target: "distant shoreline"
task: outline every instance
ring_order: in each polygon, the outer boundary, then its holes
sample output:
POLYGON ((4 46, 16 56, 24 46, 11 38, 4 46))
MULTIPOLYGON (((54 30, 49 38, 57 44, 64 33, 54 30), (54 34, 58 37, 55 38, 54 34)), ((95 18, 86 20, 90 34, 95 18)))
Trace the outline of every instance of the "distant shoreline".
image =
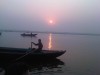
POLYGON ((100 34, 88 33, 81 33, 69 32, 57 32, 45 31, 35 31, 23 30, 0 30, 0 32, 27 32, 31 33, 29 32, 36 33, 42 33, 51 34, 49 33, 54 34, 58 34, 71 35, 83 35, 96 36, 100 36, 100 34))

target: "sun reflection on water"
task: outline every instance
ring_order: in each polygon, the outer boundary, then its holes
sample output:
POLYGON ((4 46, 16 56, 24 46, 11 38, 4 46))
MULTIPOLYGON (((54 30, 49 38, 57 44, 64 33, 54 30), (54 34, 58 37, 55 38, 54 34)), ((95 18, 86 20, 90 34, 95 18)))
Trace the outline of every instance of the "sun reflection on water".
POLYGON ((49 37, 49 42, 48 47, 50 51, 52 47, 52 34, 50 32, 49 37))

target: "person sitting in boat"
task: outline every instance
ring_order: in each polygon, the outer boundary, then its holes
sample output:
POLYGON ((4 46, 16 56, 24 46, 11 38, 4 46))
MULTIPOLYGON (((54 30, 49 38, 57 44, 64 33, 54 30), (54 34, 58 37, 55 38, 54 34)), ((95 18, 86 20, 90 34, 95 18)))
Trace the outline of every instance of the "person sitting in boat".
POLYGON ((38 43, 37 44, 33 42, 32 43, 37 46, 38 46, 37 50, 35 51, 38 52, 42 51, 43 45, 40 38, 39 40, 38 38, 38 43))
POLYGON ((31 34, 32 36, 32 31, 31 34))

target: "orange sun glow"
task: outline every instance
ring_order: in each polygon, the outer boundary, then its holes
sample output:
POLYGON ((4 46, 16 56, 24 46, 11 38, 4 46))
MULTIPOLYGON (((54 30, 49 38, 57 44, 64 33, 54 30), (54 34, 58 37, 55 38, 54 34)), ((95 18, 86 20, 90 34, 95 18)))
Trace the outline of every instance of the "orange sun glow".
POLYGON ((49 23, 52 24, 53 22, 53 20, 49 20, 49 23))

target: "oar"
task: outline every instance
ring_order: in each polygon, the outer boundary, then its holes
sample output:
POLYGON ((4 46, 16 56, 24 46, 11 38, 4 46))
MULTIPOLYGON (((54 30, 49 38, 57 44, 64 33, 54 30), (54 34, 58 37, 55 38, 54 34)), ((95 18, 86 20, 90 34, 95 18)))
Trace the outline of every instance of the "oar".
POLYGON ((17 61, 20 59, 21 59, 31 53, 32 53, 32 50, 30 51, 16 59, 14 60, 17 61))
POLYGON ((23 55, 15 59, 14 61, 17 61, 21 59, 31 53, 37 51, 35 50, 36 49, 32 50, 32 41, 31 43, 31 51, 30 51, 23 55))

